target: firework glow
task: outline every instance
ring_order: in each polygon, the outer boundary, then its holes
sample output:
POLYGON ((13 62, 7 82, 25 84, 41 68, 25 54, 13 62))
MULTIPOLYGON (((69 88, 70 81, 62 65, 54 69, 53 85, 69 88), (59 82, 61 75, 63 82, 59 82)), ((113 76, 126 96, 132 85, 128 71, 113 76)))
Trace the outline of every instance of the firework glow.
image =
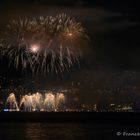
POLYGON ((62 93, 57 93, 56 95, 50 92, 51 93, 45 93, 45 95, 42 94, 37 92, 38 93, 31 94, 27 94, 22 96, 19 102, 19 104, 17 101, 14 93, 9 94, 9 95, 6 102, 6 108, 11 111, 25 111, 29 112, 36 111, 45 111, 49 112, 56 111, 60 111, 64 110, 65 106, 66 99, 65 98, 64 94, 62 93))
POLYGON ((39 47, 41 46, 35 44, 33 45, 31 45, 30 50, 32 53, 37 53, 39 51, 39 47))
POLYGON ((0 51, 2 56, 8 58, 9 62, 9 66, 13 65, 17 69, 21 67, 23 71, 29 68, 33 74, 40 74, 44 76, 48 74, 63 74, 64 71, 69 71, 71 67, 75 64, 79 64, 80 59, 84 54, 83 48, 87 47, 88 37, 85 30, 79 22, 63 13, 57 15, 53 17, 51 16, 28 19, 13 20, 6 25, 0 28, 0 45, 1 51, 0 51))

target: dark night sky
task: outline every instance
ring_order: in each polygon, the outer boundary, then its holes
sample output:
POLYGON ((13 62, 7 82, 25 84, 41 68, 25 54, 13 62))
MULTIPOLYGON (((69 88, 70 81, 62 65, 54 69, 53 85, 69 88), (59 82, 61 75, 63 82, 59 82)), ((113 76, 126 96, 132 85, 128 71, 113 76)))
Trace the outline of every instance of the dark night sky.
POLYGON ((94 66, 96 62, 97 65, 104 63, 113 67, 123 69, 140 69, 139 48, 140 43, 139 36, 140 26, 139 21, 140 23, 136 0, 132 1, 132 0, 125 1, 117 0, 113 1, 109 0, 103 0, 99 2, 95 1, 85 0, 76 0, 78 1, 70 0, 61 0, 49 1, 41 0, 43 1, 35 0, 30 1, 24 0, 19 1, 13 0, 14 1, 7 0, 1 6, 0 18, 1 17, 0 23, 6 23, 9 19, 13 18, 28 17, 44 15, 54 15, 60 12, 65 12, 69 15, 73 16, 77 19, 82 22, 85 27, 86 27, 92 41, 93 59, 92 63, 94 66), (41 3, 45 3, 44 5, 41 3), (10 5, 8 4, 13 3, 10 5))
MULTIPOLYGON (((4 0, 4 2, 1 1, 0 16, 0 24, 4 24, 11 18, 27 17, 29 18, 33 16, 48 15, 54 15, 59 12, 65 12, 69 15, 73 16, 84 25, 87 29, 91 41, 91 45, 90 50, 91 54, 82 62, 80 70, 76 70, 72 73, 68 74, 63 80, 74 81, 86 82, 85 86, 86 92, 81 88, 86 93, 81 93, 81 96, 86 97, 91 100, 95 100, 95 97, 97 101, 100 96, 93 92, 93 93, 89 92, 92 88, 95 81, 95 87, 98 88, 103 87, 105 81, 113 81, 119 80, 124 82, 128 80, 132 81, 131 86, 137 84, 140 79, 131 80, 131 78, 127 72, 135 76, 139 75, 140 65, 140 41, 139 37, 140 29, 139 9, 138 5, 137 0, 103 0, 99 1, 91 0, 57 0, 53 1, 37 0, 31 0, 30 2, 26 0, 18 2, 18 0, 13 0, 12 2, 9 0, 4 0), (118 76, 112 76, 113 74, 113 73, 117 73, 120 75, 118 76), (121 75, 124 79, 118 78, 121 75), (115 77, 115 80, 111 80, 114 78, 115 77), (88 77, 86 78, 82 77, 88 77)), ((1 73, 5 72, 4 66, 1 66, 1 73)), ((121 100, 115 94, 111 96, 121 100)), ((127 95, 125 93, 122 97, 127 95)), ((103 98, 107 98, 104 95, 103 98)), ((130 94, 128 97, 131 98, 130 94)), ((116 86, 120 83, 118 82, 116 86)))

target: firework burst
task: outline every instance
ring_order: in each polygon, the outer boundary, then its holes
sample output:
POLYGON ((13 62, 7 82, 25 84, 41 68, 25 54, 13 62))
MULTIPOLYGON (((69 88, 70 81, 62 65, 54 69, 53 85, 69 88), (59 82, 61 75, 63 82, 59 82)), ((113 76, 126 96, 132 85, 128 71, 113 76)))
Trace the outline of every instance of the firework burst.
POLYGON ((46 17, 33 18, 32 20, 24 19, 17 20, 13 20, 7 25, 1 28, 0 33, 0 40, 1 52, 2 56, 6 56, 9 60, 9 65, 14 65, 14 67, 18 69, 20 66, 24 70, 30 68, 33 74, 37 74, 41 73, 44 76, 51 73, 59 74, 59 73, 63 74, 64 71, 69 71, 72 66, 76 63, 79 63, 79 59, 82 55, 83 51, 83 47, 86 47, 87 45, 88 36, 86 35, 85 30, 80 23, 76 22, 75 19, 69 17, 63 13, 57 15, 54 17, 50 16, 46 17))

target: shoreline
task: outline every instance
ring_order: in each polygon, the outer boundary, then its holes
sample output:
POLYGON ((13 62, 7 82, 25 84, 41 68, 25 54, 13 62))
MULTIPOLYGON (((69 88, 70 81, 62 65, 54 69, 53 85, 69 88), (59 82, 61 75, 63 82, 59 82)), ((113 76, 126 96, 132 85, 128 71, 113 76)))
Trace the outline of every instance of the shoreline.
POLYGON ((125 124, 129 124, 133 123, 136 124, 140 124, 140 113, 136 112, 0 112, 0 123, 3 122, 74 122, 91 123, 106 123, 125 124))

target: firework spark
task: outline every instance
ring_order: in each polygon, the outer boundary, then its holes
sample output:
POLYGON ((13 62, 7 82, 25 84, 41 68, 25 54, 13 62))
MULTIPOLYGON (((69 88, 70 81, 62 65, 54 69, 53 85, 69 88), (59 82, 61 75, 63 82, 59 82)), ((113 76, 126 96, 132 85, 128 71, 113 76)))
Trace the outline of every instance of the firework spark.
POLYGON ((34 44, 30 46, 30 51, 33 53, 37 53, 39 51, 39 47, 41 46, 34 44))
POLYGON ((63 13, 57 15, 54 17, 50 16, 46 17, 41 17, 30 20, 27 19, 13 20, 7 25, 1 28, 0 33, 1 54, 9 59, 9 65, 14 65, 17 70, 20 66, 23 70, 29 68, 30 68, 33 74, 38 74, 40 73, 45 76, 50 73, 55 74, 61 73, 62 75, 64 71, 69 71, 72 66, 76 63, 79 63, 79 58, 81 58, 83 52, 82 48, 87 46, 87 42, 88 38, 85 32, 85 30, 80 23, 75 21, 75 19, 69 17, 63 13))
POLYGON ((37 93, 23 95, 19 103, 19 106, 17 100, 16 101, 16 97, 14 93, 11 93, 8 97, 6 103, 6 109, 10 110, 11 111, 30 111, 28 112, 37 111, 41 111, 41 110, 50 112, 53 111, 62 111, 64 109, 65 101, 66 103, 65 99, 65 95, 62 93, 57 93, 56 95, 51 93, 51 92, 43 94, 37 92, 37 93))

